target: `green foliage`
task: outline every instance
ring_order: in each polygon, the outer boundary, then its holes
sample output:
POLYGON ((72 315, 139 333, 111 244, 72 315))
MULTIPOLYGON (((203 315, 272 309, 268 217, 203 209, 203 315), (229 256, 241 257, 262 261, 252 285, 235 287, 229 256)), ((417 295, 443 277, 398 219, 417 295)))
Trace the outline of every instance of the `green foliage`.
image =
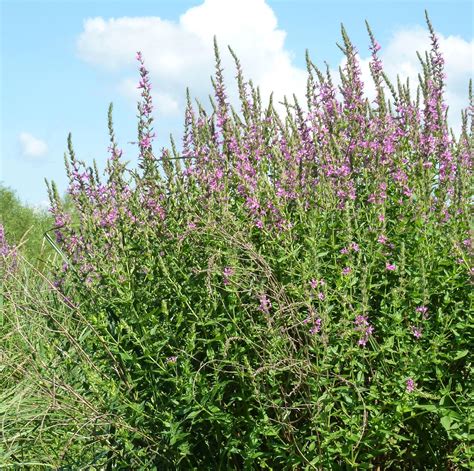
POLYGON ((4 227, 7 239, 16 246, 19 246, 28 259, 37 263, 42 264, 41 260, 45 260, 51 252, 51 247, 44 241, 44 233, 51 228, 52 222, 52 217, 44 210, 35 210, 22 204, 13 191, 5 187, 0 185, 0 222, 4 227))

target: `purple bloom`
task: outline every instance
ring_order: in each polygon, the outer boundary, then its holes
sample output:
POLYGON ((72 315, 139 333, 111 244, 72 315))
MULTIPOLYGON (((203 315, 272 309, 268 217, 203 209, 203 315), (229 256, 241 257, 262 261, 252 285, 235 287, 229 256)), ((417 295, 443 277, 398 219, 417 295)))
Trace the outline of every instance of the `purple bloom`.
POLYGON ((149 149, 151 146, 151 141, 150 137, 146 136, 140 141, 140 145, 145 149, 149 149))
POLYGON ((369 322, 367 316, 362 315, 358 315, 354 321, 355 325, 355 331, 360 333, 361 335, 358 342, 359 346, 365 346, 367 343, 370 336, 374 331, 373 327, 369 322))
POLYGON ((4 228, 2 224, 0 224, 0 256, 5 256, 5 263, 7 263, 7 272, 12 271, 17 265, 17 254, 16 247, 10 246, 7 241, 5 235, 4 228))
POLYGON ((271 303, 269 299, 266 294, 263 294, 259 296, 260 305, 259 306, 259 310, 267 314, 269 313, 269 310, 271 306, 271 303))
POLYGON ((234 274, 234 272, 233 268, 229 267, 225 267, 223 271, 223 275, 224 281, 223 280, 224 285, 228 285, 230 282, 229 278, 234 274))
POLYGON ((412 378, 408 378, 406 381, 406 392, 409 393, 413 392, 415 389, 415 384, 412 378))
POLYGON ((422 328, 417 328, 414 326, 412 326, 412 332, 415 338, 417 339, 421 338, 422 334, 422 328))
POLYGON ((103 227, 110 227, 114 225, 119 216, 117 208, 113 208, 109 213, 102 217, 100 224, 103 227))
POLYGON ((352 271, 353 270, 349 267, 345 267, 344 269, 343 267, 342 274, 345 275, 349 275, 352 271))
POLYGON ((323 286, 325 285, 325 281, 323 279, 317 280, 318 279, 313 279, 310 281, 310 285, 312 289, 316 289, 319 286, 323 286))
POLYGON ((322 320, 319 318, 317 318, 314 324, 309 331, 310 334, 313 335, 319 332, 320 332, 321 328, 322 320))
POLYGON ((176 363, 177 359, 177 356, 171 356, 167 358, 166 361, 170 363, 176 363))
POLYGON ((390 271, 394 271, 396 270, 396 266, 394 264, 390 264, 388 261, 386 264, 386 270, 390 271))
POLYGON ((53 287, 58 289, 62 286, 63 280, 59 279, 57 279, 53 280, 53 284, 52 282, 53 287))
POLYGON ((386 236, 382 234, 382 235, 379 236, 377 240, 378 240, 378 242, 382 244, 386 244, 386 243, 388 240, 386 236))

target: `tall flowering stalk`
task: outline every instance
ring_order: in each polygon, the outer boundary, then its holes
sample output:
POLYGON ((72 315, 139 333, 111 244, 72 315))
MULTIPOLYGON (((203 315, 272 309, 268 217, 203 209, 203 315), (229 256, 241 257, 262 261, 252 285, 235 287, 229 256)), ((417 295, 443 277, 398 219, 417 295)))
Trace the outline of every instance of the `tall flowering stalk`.
POLYGON ((135 56, 139 64, 139 69, 140 79, 137 87, 141 93, 141 99, 138 105, 138 136, 139 158, 139 165, 144 170, 145 174, 155 168, 150 162, 153 158, 152 142, 155 136, 153 129, 153 115, 152 117, 153 107, 151 91, 152 87, 149 77, 149 73, 144 64, 142 53, 139 50, 135 56))

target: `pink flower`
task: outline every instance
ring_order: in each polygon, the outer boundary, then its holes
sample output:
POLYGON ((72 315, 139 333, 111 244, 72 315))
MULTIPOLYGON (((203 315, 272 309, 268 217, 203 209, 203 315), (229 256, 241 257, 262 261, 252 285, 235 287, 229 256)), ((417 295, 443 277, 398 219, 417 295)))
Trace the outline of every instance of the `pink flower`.
POLYGON ((362 315, 358 315, 354 321, 355 325, 355 331, 360 332, 362 336, 359 339, 358 344, 362 346, 366 345, 370 336, 374 330, 373 326, 369 322, 367 316, 362 315))
POLYGON ((421 313, 424 320, 426 320, 428 317, 428 309, 427 307, 423 305, 416 308, 416 312, 419 313, 421 313))
POLYGON ((325 298, 325 294, 323 292, 319 292, 318 295, 319 300, 323 301, 325 298))
POLYGON ((140 145, 145 149, 149 149, 151 146, 151 141, 150 137, 146 136, 140 141, 140 145))
POLYGON ((171 356, 167 358, 166 361, 170 363, 176 363, 177 359, 177 356, 171 356))
POLYGON ((409 393, 413 392, 415 389, 415 384, 412 378, 408 378, 406 381, 406 392, 409 393))
POLYGON ((321 325, 322 321, 319 317, 315 322, 313 326, 309 331, 310 334, 313 335, 321 330, 321 325))
POLYGON ((415 338, 417 339, 421 338, 422 334, 422 328, 417 328, 414 326, 412 326, 412 332, 415 338))
POLYGON ((391 264, 387 262, 386 265, 386 270, 390 271, 394 271, 396 270, 396 266, 393 264, 391 264))
POLYGON ((267 314, 269 313, 269 310, 271 306, 271 303, 269 299, 266 294, 263 294, 259 296, 259 298, 260 304, 258 309, 263 312, 267 314))
POLYGON ((353 270, 349 267, 345 267, 344 269, 343 267, 342 274, 345 275, 349 275, 352 271, 353 270))
POLYGON ((310 285, 312 289, 316 289, 319 286, 324 286, 325 284, 324 280, 323 279, 319 280, 313 279, 310 281, 310 285))
POLYGON ((349 252, 350 251, 346 248, 344 248, 340 250, 340 253, 343 254, 348 254, 349 252))
POLYGON ((386 243, 388 240, 386 236, 382 234, 382 235, 379 236, 377 240, 378 240, 378 242, 382 244, 386 244, 386 243))
POLYGON ((230 282, 229 278, 234 274, 234 270, 230 267, 225 267, 223 271, 223 276, 224 280, 223 281, 224 285, 228 285, 230 282))

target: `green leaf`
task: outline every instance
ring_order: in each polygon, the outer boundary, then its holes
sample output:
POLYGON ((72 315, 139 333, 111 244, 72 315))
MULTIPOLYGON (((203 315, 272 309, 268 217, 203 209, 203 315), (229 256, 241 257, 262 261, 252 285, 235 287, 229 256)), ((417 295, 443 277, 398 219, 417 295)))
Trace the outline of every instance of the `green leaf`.
POLYGON ((443 416, 440 420, 441 425, 443 426, 445 430, 449 432, 450 431, 453 419, 451 416, 443 416))
POLYGON ((453 359, 453 361, 460 359, 466 356, 469 352, 469 350, 464 350, 456 352, 456 354, 453 359))

